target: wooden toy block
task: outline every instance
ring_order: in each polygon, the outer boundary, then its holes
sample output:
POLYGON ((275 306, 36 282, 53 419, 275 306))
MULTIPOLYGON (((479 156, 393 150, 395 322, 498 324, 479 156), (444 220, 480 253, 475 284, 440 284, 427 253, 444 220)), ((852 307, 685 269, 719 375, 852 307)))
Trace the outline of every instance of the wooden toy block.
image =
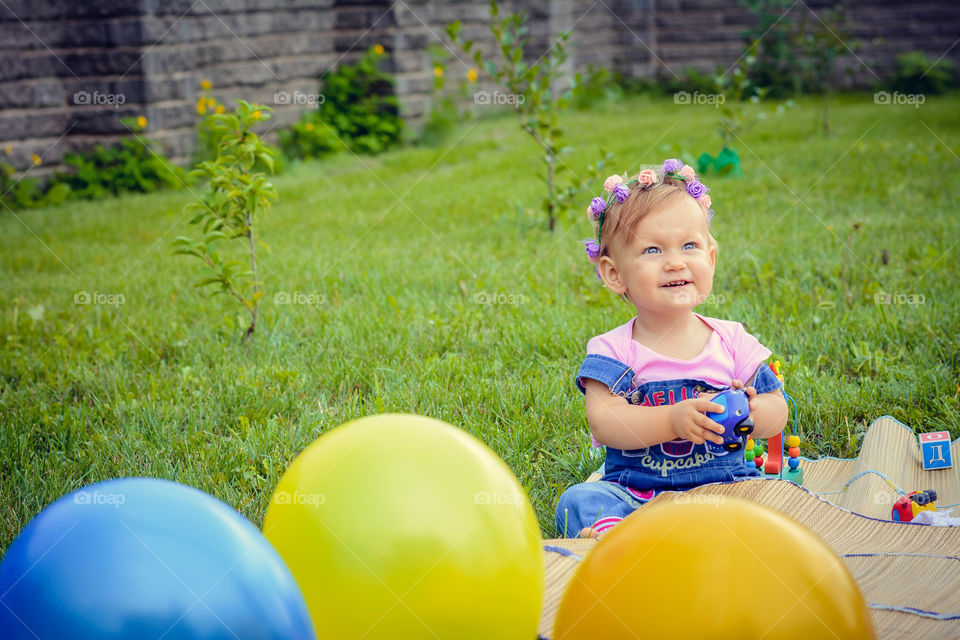
POLYGON ((950 448, 950 436, 948 431, 932 432, 919 434, 919 440, 922 462, 924 470, 931 470, 948 468, 952 467, 952 458, 950 448))

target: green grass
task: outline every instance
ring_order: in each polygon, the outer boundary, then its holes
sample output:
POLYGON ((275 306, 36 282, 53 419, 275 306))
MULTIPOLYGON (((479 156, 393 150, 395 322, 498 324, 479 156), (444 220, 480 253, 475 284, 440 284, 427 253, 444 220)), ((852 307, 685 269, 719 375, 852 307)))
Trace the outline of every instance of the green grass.
MULTIPOLYGON (((529 491, 545 535, 554 536, 553 508, 561 490, 582 477, 589 441, 582 401, 572 382, 588 339, 627 320, 632 309, 598 286, 578 241, 590 232, 579 211, 550 234, 535 210, 542 196, 540 154, 508 115, 466 124, 439 148, 406 148, 374 158, 341 157, 292 167, 276 179, 281 200, 262 222, 261 234, 272 250, 259 258, 269 292, 252 347, 241 347, 242 318, 224 297, 205 298, 191 284, 204 275, 197 260, 171 254, 170 240, 189 231, 180 209, 193 197, 186 190, 0 215, 0 261, 5 285, 0 310, 0 549, 44 506, 70 490, 105 478, 134 475, 165 476, 212 493, 260 524, 270 492, 293 457, 318 435, 352 418, 384 411, 424 414, 458 425, 486 442, 508 463, 529 491), (124 295, 120 305, 74 304, 76 292, 124 295), (319 304, 274 305, 276 292, 301 292, 319 304), (500 294, 502 304, 477 304, 477 294, 500 294)), ((713 229, 720 243, 713 303, 699 311, 742 322, 784 362, 787 388, 799 402, 804 455, 855 456, 865 424, 887 413, 918 430, 958 429, 960 295, 957 291, 959 97, 931 98, 920 108, 874 105, 870 94, 839 96, 832 105, 833 137, 819 136, 816 99, 754 128, 738 144, 746 178, 705 177, 718 213, 713 229), (888 292, 923 304, 875 304, 879 292, 888 292)), ((575 150, 563 159, 577 173, 604 149, 614 153, 616 170, 719 150, 716 110, 635 97, 570 114, 567 130, 575 150)))

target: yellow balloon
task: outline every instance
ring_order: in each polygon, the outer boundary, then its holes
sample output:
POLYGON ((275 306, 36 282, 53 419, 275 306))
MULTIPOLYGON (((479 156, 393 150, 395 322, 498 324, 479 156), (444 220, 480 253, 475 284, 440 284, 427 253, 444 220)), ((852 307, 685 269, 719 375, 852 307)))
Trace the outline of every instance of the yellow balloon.
POLYGON ((533 509, 520 483, 502 460, 479 440, 441 421, 413 415, 378 415, 357 420, 332 430, 315 441, 294 460, 276 486, 262 528, 293 573, 308 604, 318 638, 411 639, 461 638, 530 640, 536 636, 544 590, 544 562, 541 535, 533 509))
POLYGON ((787 516, 762 505, 734 497, 678 494, 674 501, 643 506, 609 531, 579 565, 563 596, 555 619, 554 640, 582 640, 600 638, 690 638, 705 639, 748 638, 812 640, 816 638, 875 639, 876 635, 864 598, 846 566, 820 538, 787 516))

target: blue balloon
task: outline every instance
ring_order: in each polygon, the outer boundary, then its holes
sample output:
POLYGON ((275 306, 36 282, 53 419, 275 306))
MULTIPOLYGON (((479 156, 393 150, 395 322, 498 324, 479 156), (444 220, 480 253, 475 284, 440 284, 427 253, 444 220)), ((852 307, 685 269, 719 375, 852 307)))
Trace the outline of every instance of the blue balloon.
POLYGON ((33 519, 10 545, 0 564, 0 637, 13 640, 148 640, 315 640, 314 630, 303 595, 284 561, 258 529, 229 506, 200 490, 165 480, 146 478, 126 478, 93 484, 56 500, 33 519))

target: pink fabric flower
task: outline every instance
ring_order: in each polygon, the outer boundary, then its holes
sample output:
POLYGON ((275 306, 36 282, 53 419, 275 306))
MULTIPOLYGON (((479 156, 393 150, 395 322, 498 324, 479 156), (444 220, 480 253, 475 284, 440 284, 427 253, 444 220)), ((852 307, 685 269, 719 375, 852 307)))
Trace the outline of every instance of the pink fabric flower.
POLYGON ((712 203, 710 196, 708 194, 704 194, 697 199, 697 200, 700 205, 706 209, 708 209, 711 207, 712 203))
POLYGON ((657 182, 657 172, 651 169, 644 169, 638 174, 637 179, 639 185, 643 188, 647 188, 653 185, 657 182))
POLYGON ((623 178, 618 175, 612 175, 605 179, 603 186, 604 190, 608 192, 613 192, 614 188, 619 184, 623 183, 623 178))
POLYGON ((690 165, 685 165, 679 171, 680 175, 690 180, 695 180, 696 177, 694 169, 690 165))

